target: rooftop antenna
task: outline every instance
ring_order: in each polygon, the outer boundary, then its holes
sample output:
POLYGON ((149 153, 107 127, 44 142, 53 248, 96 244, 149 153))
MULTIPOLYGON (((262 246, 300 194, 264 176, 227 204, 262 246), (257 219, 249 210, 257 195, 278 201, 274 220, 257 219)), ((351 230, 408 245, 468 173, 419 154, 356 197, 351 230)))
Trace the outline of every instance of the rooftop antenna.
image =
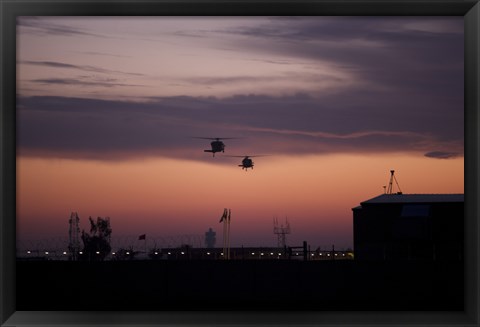
POLYGON ((391 175, 387 191, 386 190, 386 194, 402 194, 402 192, 399 185, 397 180, 394 174, 395 172, 394 170, 390 170, 391 175), (394 180, 397 186, 398 190, 396 193, 393 193, 393 182, 394 180))

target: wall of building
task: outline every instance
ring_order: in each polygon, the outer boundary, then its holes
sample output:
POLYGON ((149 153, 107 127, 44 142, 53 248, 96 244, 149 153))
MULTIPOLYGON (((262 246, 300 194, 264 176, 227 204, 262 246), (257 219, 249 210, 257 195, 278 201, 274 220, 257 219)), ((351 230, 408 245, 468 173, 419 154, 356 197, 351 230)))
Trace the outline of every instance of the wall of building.
POLYGON ((449 203, 438 202, 432 203, 365 203, 361 206, 353 209, 354 241, 355 258, 359 260, 392 260, 400 259, 423 260, 461 260, 463 256, 464 203, 456 202, 449 203))

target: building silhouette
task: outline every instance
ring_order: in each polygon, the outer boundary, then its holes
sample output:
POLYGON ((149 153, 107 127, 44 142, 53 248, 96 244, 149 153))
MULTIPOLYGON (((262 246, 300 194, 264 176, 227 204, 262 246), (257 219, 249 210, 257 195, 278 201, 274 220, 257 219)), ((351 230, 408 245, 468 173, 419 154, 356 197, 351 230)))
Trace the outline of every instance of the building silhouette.
POLYGON ((208 228, 210 229, 205 233, 205 244, 207 248, 214 248, 216 243, 216 232, 213 231, 212 228, 208 228))
POLYGON ((354 247, 355 259, 362 260, 457 260, 463 260, 464 220, 464 194, 400 194, 383 194, 363 202, 353 209, 354 247))

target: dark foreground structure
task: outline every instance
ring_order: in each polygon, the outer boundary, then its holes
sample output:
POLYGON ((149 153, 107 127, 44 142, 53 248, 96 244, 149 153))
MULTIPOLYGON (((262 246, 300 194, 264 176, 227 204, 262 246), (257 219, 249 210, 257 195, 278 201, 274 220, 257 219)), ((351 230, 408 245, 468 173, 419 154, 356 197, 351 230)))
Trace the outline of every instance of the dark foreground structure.
POLYGON ((354 244, 355 260, 390 260, 463 261, 464 225, 464 194, 384 194, 363 202, 357 207, 353 208, 354 244))
POLYGON ((305 241, 302 248, 244 248, 232 249, 231 260, 225 260, 221 249, 174 248, 155 252, 150 260, 122 260, 114 259, 106 261, 67 261, 43 260, 39 256, 34 260, 16 260, 16 308, 20 311, 100 311, 225 310, 272 310, 419 311, 464 311, 463 209, 463 195, 421 195, 385 194, 364 202, 354 209, 354 256, 347 251, 309 251, 305 241))
POLYGON ((228 260, 147 260, 139 261, 74 262, 64 261, 17 261, 16 270, 16 309, 21 311, 100 310, 154 311, 169 310, 373 310, 391 310, 452 311, 464 309, 463 297, 464 293, 463 264, 458 261, 370 261, 340 260, 336 261, 228 260))

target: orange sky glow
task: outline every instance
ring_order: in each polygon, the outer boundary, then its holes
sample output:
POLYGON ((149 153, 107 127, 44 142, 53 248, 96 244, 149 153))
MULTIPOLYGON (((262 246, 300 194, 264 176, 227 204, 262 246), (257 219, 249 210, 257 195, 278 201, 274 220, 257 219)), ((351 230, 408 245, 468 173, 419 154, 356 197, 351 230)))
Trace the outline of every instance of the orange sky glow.
POLYGON ((153 237, 160 236, 190 234, 202 234, 211 227, 221 236, 221 227, 219 220, 224 208, 232 208, 231 239, 235 245, 275 245, 276 239, 273 233, 273 218, 277 217, 280 223, 288 218, 293 233, 286 238, 299 245, 306 237, 313 245, 324 246, 333 243, 346 247, 352 246, 352 209, 361 202, 382 193, 389 180, 390 169, 395 169, 400 188, 405 193, 463 193, 463 159, 439 160, 402 155, 376 156, 346 155, 331 155, 327 156, 256 158, 254 169, 247 172, 237 167, 234 160, 230 166, 216 164, 221 158, 212 158, 210 164, 158 158, 139 161, 127 161, 112 164, 98 161, 51 159, 19 158, 17 167, 18 181, 17 200, 19 217, 32 217, 18 222, 19 236, 33 239, 36 233, 47 235, 67 235, 70 212, 76 211, 80 214, 82 228, 88 229, 88 216, 110 216, 114 235, 133 235, 146 233, 153 237))

